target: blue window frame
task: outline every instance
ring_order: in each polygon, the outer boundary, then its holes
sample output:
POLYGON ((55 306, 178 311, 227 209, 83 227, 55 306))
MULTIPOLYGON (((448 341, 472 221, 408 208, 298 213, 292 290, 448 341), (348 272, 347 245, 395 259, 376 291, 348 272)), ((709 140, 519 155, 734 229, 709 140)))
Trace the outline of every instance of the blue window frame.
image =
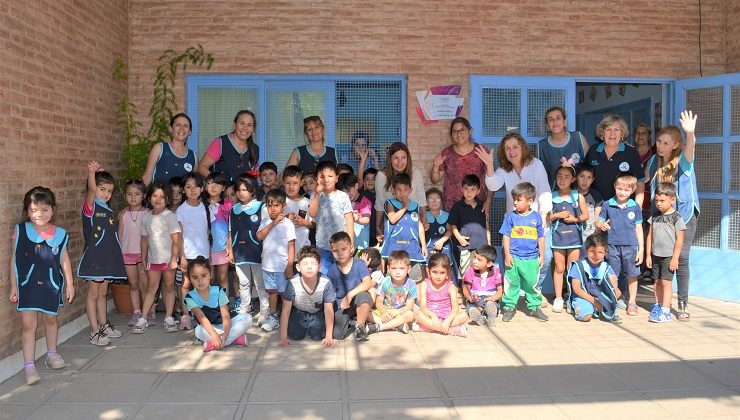
POLYGON ((351 138, 358 130, 367 134, 380 159, 378 165, 383 165, 382 157, 390 144, 396 141, 406 141, 406 77, 398 75, 376 76, 314 75, 218 75, 194 74, 186 76, 187 112, 193 122, 193 131, 188 145, 200 155, 215 137, 233 130, 233 116, 241 109, 250 109, 258 118, 254 137, 261 150, 260 161, 273 161, 282 168, 294 147, 304 144, 303 118, 314 115, 320 116, 325 125, 326 144, 336 148, 340 160, 357 167, 358 160, 352 151, 351 138))

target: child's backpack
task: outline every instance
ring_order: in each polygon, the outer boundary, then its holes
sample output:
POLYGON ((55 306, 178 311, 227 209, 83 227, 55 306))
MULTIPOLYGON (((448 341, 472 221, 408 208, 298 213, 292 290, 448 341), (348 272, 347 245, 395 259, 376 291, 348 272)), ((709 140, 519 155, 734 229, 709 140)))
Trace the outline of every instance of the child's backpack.
MULTIPOLYGON (((582 288, 592 296, 596 297, 602 306, 602 310, 594 316, 602 316, 608 320, 613 319, 617 311, 617 297, 611 283, 606 275, 608 265, 604 262, 601 263, 596 274, 592 276, 590 264, 584 259, 572 262, 571 269, 576 269, 580 274, 582 288)), ((576 296, 572 288, 572 278, 567 276, 567 284, 569 291, 569 296, 567 304, 569 313, 573 313, 572 304, 573 300, 576 296)))

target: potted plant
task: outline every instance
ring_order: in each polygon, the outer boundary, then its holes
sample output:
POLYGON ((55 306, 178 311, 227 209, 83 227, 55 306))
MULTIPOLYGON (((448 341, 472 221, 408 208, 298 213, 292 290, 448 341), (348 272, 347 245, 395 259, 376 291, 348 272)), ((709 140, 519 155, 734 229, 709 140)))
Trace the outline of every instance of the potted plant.
MULTIPOLYGON (((113 79, 117 86, 120 97, 116 113, 117 123, 121 128, 126 141, 123 152, 124 170, 121 176, 121 186, 128 179, 141 178, 145 169, 149 153, 155 143, 169 137, 169 121, 178 109, 174 89, 177 72, 181 69, 185 71, 189 65, 210 70, 214 60, 213 54, 205 52, 202 45, 191 47, 179 53, 169 49, 160 56, 153 88, 153 101, 148 114, 151 118, 151 125, 145 135, 141 133, 142 124, 137 119, 137 110, 135 104, 130 101, 128 94, 128 68, 124 58, 118 57, 115 61, 112 74, 113 79)), ((129 315, 133 312, 127 281, 113 282, 111 287, 114 304, 118 313, 129 315)))

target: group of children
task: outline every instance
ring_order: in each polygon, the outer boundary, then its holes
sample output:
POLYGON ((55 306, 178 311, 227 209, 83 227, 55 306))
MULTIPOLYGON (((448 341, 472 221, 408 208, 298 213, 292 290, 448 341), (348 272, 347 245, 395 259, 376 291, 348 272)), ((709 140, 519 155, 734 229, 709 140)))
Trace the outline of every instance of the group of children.
MULTIPOLYGON (((128 278, 134 312, 130 321, 131 332, 141 334, 156 323, 155 302, 160 291, 165 305, 164 330, 193 329, 207 352, 232 344, 246 346, 254 312, 257 325, 267 332, 279 329, 281 347, 307 336, 328 346, 353 332, 357 341, 368 341, 370 334, 386 330, 427 331, 466 337, 466 323, 493 326, 500 311, 504 322, 512 321, 522 288, 530 315, 541 321, 549 320, 540 308, 543 297, 535 288, 546 245, 554 248, 555 313, 563 306, 563 285, 568 284, 567 308, 582 322, 597 316, 618 323, 621 294, 617 282, 618 271, 628 277, 629 302, 626 313, 635 316, 636 272, 644 250, 658 280, 651 322, 670 321, 671 279, 680 253, 683 224, 673 208, 676 196, 673 184, 659 184, 647 244, 643 245, 641 210, 629 197, 635 192, 636 177, 626 173, 616 177, 616 196, 603 203, 590 189, 594 170, 565 164, 557 170, 557 194, 553 193, 553 209, 548 216, 553 232, 552 244, 545 244, 543 219, 531 207, 537 193, 530 183, 520 183, 511 192, 515 208, 505 216, 501 228, 505 273, 499 268, 482 202, 477 198, 481 180, 473 174, 462 179, 463 198, 447 213, 441 209, 442 194, 436 187, 427 191, 428 210, 421 215, 419 204, 410 200, 411 178, 404 172, 392 179, 393 198, 384 203, 384 232, 373 233, 374 171, 366 170, 362 180, 329 162, 319 162, 315 174, 305 174, 295 165, 282 172, 279 188, 277 167, 269 162, 260 165, 260 180, 248 172, 230 184, 222 173, 211 173, 206 179, 193 172, 167 185, 157 181, 146 187, 139 179, 125 183, 126 208, 117 217, 108 205, 115 184, 112 176, 96 162, 88 163, 88 190, 82 206, 84 249, 76 274, 88 282, 87 306, 91 345, 105 345, 122 334, 110 324, 106 316, 107 280, 128 278), (232 305, 229 300, 229 267, 233 266, 239 287, 232 305), (465 311, 458 304, 458 285, 462 286, 465 311), (259 299, 259 308, 252 308, 252 289, 259 299)), ((40 186, 27 193, 23 204, 29 220, 15 227, 10 294, 23 318, 23 353, 28 384, 40 380, 34 366, 36 311, 44 313, 48 350, 46 364, 54 370, 66 366, 56 351, 56 316, 58 307, 75 296, 65 230, 50 224, 55 205, 54 193, 40 186)))

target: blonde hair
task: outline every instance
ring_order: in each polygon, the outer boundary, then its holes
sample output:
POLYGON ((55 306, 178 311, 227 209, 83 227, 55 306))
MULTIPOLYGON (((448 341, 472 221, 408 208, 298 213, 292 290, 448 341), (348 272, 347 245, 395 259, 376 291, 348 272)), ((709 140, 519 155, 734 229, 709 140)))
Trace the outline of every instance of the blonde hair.
POLYGON ((658 166, 655 177, 659 182, 665 182, 674 183, 676 175, 683 144, 683 139, 679 128, 673 125, 669 125, 662 128, 661 129, 656 137, 656 141, 663 135, 667 135, 679 146, 672 150, 669 158, 664 158, 659 155, 656 155, 658 166))
POLYGON ((625 136, 629 133, 628 126, 625 120, 620 116, 615 114, 611 114, 604 117, 601 121, 597 127, 596 132, 596 136, 603 139, 605 129, 613 124, 618 123, 620 128, 621 134, 621 139, 623 140, 625 136))

